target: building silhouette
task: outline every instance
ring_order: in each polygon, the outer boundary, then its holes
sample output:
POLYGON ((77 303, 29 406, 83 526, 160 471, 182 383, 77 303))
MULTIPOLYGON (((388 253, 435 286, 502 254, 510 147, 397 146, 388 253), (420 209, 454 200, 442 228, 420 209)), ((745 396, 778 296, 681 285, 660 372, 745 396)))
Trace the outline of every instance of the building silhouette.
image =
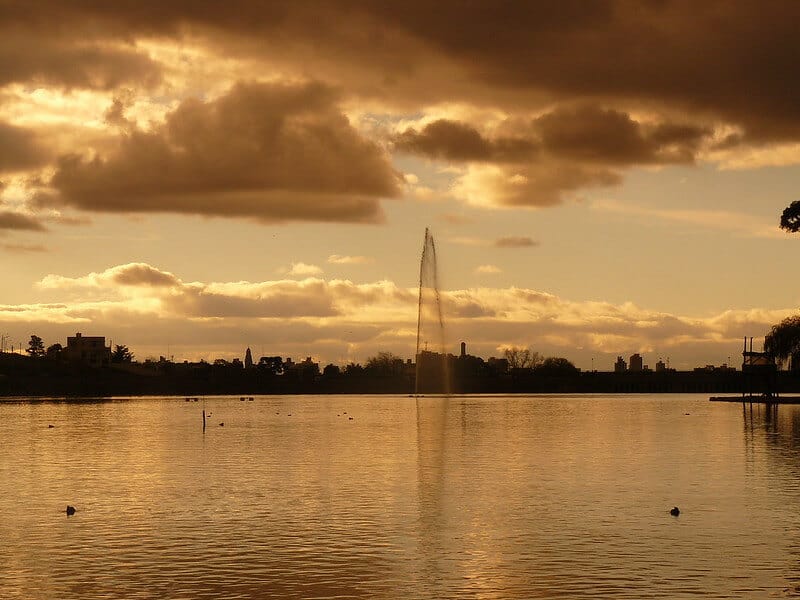
POLYGON ((105 336, 84 336, 79 332, 73 337, 67 337, 67 343, 64 353, 65 358, 70 362, 83 364, 92 367, 109 367, 111 360, 111 347, 105 345, 105 336))
POLYGON ((621 373, 627 371, 627 365, 625 361, 622 356, 618 356, 616 361, 614 365, 614 373, 621 373))
POLYGON ((634 372, 639 372, 643 370, 643 361, 641 356, 639 353, 635 353, 630 356, 628 370, 634 372))

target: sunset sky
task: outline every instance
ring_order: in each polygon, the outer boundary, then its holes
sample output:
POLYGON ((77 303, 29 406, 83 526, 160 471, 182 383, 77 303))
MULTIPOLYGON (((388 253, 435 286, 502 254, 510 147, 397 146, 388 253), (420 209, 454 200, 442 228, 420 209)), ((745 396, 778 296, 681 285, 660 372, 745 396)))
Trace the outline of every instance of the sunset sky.
POLYGON ((664 1, 454 2, 128 0, 0 0, 0 330, 16 347, 38 333, 48 346, 80 331, 128 345, 138 359, 163 355, 185 360, 242 357, 248 345, 255 355, 310 356, 324 363, 362 361, 383 349, 411 358, 415 347, 419 261, 426 226, 436 240, 451 352, 465 339, 471 354, 496 357, 508 346, 528 346, 545 355, 565 356, 582 368, 611 369, 616 356, 640 352, 651 367, 661 357, 677 369, 739 360, 742 335, 760 337, 800 304, 800 282, 793 275, 800 239, 777 228, 782 209, 800 196, 800 79, 797 75, 799 3, 793 2, 664 1))

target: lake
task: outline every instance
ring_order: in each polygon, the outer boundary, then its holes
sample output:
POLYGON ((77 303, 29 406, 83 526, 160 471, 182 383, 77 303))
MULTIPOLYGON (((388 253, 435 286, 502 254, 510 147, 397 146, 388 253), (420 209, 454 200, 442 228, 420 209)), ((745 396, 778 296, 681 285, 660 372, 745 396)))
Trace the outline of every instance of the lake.
POLYGON ((115 399, 99 401, 0 400, 0 597, 10 599, 195 598, 751 598, 800 596, 800 406, 749 406, 713 403, 700 395, 568 396, 427 397, 353 396, 236 397, 115 399), (202 409, 211 414, 203 433, 202 409), (67 503, 77 508, 73 517, 65 514, 67 503), (678 518, 668 514, 673 505, 681 509, 678 518))

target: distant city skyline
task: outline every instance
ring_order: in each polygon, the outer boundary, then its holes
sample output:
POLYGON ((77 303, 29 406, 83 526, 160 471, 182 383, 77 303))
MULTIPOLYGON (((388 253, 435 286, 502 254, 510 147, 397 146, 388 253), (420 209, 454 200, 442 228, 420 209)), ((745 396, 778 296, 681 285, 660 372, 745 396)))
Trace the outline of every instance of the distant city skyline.
POLYGON ((800 196, 800 118, 793 62, 798 46, 795 3, 584 2, 496 4, 476 3, 375 3, 242 2, 115 5, 43 1, 0 9, 0 62, 11 66, 0 72, 0 333, 16 345, 36 334, 52 345, 79 331, 129 346, 138 358, 169 356, 190 360, 240 356, 249 345, 257 355, 281 354, 333 363, 360 362, 382 350, 413 357, 416 331, 416 286, 424 228, 430 226, 437 243, 448 343, 455 355, 462 339, 477 356, 500 356, 507 346, 530 347, 543 355, 564 356, 584 370, 613 367, 616 357, 640 353, 651 366, 661 359, 677 369, 728 362, 746 335, 761 340, 773 324, 798 311, 800 287, 786 275, 800 241, 777 228, 782 209, 800 196))

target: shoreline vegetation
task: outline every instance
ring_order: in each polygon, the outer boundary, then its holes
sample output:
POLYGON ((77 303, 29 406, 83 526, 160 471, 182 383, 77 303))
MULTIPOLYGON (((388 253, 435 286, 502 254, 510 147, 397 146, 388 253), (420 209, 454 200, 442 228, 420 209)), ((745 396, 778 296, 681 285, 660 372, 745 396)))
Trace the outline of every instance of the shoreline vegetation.
MULTIPOLYGON (((414 394, 416 372, 408 363, 397 364, 397 369, 379 371, 362 367, 356 368, 294 369, 279 373, 263 368, 244 368, 234 363, 175 363, 167 361, 115 364, 102 368, 6 353, 0 355, 0 397, 37 396, 56 396, 77 397, 170 395, 175 396, 225 395, 324 394, 414 394)), ((793 371, 772 372, 767 382, 732 369, 721 370, 612 372, 548 372, 527 368, 500 370, 487 369, 475 370, 456 361, 450 372, 449 390, 444 387, 444 377, 428 372, 426 378, 428 384, 418 390, 421 394, 450 392, 460 394, 483 393, 663 393, 760 394, 766 389, 778 394, 800 392, 800 373, 793 371)))

